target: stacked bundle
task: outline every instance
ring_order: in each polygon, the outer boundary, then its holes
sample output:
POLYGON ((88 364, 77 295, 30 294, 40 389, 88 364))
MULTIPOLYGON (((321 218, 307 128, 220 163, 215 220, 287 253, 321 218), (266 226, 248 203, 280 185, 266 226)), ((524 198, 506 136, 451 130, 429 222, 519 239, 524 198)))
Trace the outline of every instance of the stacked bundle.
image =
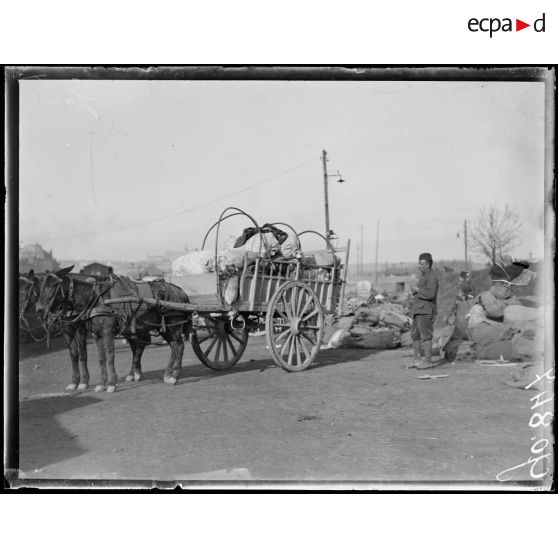
POLYGON ((395 303, 370 304, 361 299, 354 297, 345 301, 343 307, 343 316, 334 324, 337 329, 329 340, 327 347, 332 348, 346 347, 376 349, 393 349, 401 346, 403 336, 407 336, 411 326, 411 321, 403 305, 395 303))
POLYGON ((512 291, 510 285, 500 281, 494 281, 490 289, 481 293, 475 300, 457 303, 452 323, 453 331, 448 342, 442 347, 448 360, 477 358, 491 360, 536 360, 542 357, 543 345, 544 310, 537 298, 532 296, 526 297, 516 296, 512 291))

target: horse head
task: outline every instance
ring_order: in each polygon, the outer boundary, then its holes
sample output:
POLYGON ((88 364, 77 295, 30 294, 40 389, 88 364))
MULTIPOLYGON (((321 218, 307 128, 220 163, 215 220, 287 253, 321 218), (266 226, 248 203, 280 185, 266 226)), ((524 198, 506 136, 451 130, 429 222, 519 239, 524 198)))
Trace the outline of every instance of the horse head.
POLYGON ((39 296, 36 307, 38 313, 46 318, 49 313, 54 313, 60 310, 69 293, 69 284, 70 280, 68 275, 74 266, 69 267, 53 272, 47 271, 41 283, 39 296))
POLYGON ((32 268, 30 271, 19 275, 19 308, 20 316, 34 308, 39 296, 40 286, 39 278, 35 275, 32 268))

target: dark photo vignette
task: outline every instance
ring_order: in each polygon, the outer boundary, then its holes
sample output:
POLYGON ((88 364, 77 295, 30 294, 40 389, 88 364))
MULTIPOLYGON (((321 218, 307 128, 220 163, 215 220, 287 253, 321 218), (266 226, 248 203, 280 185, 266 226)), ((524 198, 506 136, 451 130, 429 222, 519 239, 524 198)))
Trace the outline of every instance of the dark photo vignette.
MULTIPOLYGON (((478 82, 541 82, 545 84, 545 263, 545 293, 554 293, 555 201, 553 185, 555 119, 554 114, 555 98, 553 94, 554 69, 542 67, 497 65, 488 67, 400 66, 381 67, 350 66, 338 67, 316 66, 238 66, 210 66, 90 67, 37 66, 9 67, 5 69, 6 117, 7 211, 5 258, 6 263, 5 278, 6 320, 15 323, 18 312, 15 302, 17 296, 16 275, 16 254, 19 241, 19 206, 18 201, 20 157, 19 148, 20 80, 150 80, 173 81, 187 80, 202 81, 253 81, 355 82, 359 81, 478 82)), ((85 479, 19 479, 19 385, 18 374, 19 340, 17 328, 5 327, 5 389, 4 406, 6 460, 4 488, 52 490, 56 491, 171 490, 177 487, 189 492, 247 492, 252 491, 283 492, 410 491, 414 492, 453 491, 514 492, 540 489, 542 484, 538 480, 500 483, 495 480, 490 482, 404 482, 382 481, 377 482, 296 480, 292 481, 193 481, 146 479, 135 480, 85 479)), ((547 318, 545 343, 546 369, 553 368, 554 350, 553 339, 554 320, 547 318)), ((97 375, 94 349, 89 356, 92 377, 97 375)), ((547 302, 554 304, 552 296, 547 302)))

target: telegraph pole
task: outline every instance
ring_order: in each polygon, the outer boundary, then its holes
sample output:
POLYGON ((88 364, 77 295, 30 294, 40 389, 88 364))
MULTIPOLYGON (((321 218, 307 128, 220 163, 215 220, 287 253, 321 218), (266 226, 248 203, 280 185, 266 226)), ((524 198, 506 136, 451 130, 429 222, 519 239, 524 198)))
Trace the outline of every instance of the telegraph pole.
POLYGON ((468 252, 468 246, 467 241, 468 243, 467 232, 467 220, 465 220, 464 223, 464 238, 465 258, 465 267, 466 271, 469 271, 468 252))
POLYGON ((379 241, 379 235, 380 219, 378 219, 377 222, 376 243, 375 264, 375 288, 378 282, 378 263, 379 241))
POLYGON ((324 194, 325 216, 325 227, 326 231, 325 235, 329 240, 329 233, 330 229, 329 220, 329 215, 328 192, 328 185, 327 162, 327 153, 324 149, 322 152, 323 169, 324 185, 324 194))
POLYGON ((360 228, 360 272, 364 274, 364 225, 361 225, 360 228))
POLYGON ((360 247, 357 243, 357 277, 360 277, 360 247))

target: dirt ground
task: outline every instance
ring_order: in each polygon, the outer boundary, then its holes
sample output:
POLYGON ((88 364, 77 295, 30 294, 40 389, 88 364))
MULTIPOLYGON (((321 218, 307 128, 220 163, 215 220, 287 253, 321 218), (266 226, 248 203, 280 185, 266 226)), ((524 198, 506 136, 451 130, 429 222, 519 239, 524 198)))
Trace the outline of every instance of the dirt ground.
MULTIPOLYGON (((43 345, 32 344, 20 346, 19 387, 19 477, 32 485, 31 479, 136 479, 170 481, 254 481, 437 482, 496 482, 497 473, 529 459, 532 433, 529 424, 531 391, 509 387, 503 383, 522 371, 522 365, 510 367, 482 366, 478 363, 443 363, 431 372, 449 377, 425 380, 418 379, 420 372, 406 367, 411 361, 410 349, 375 351, 360 349, 322 350, 315 365, 305 372, 290 374, 275 366, 265 346, 265 337, 251 337, 243 359, 229 371, 218 373, 201 366, 187 343, 181 380, 175 387, 161 382, 169 351, 168 346, 150 345, 143 357, 144 380, 135 384, 123 382, 131 362, 130 348, 118 341, 116 357, 120 382, 115 394, 93 391, 100 374, 93 342, 88 345, 92 387, 82 393, 67 395, 63 390, 70 381, 70 360, 60 338, 48 352, 43 345)), ((527 466, 511 474, 513 480, 530 480, 527 466)))

